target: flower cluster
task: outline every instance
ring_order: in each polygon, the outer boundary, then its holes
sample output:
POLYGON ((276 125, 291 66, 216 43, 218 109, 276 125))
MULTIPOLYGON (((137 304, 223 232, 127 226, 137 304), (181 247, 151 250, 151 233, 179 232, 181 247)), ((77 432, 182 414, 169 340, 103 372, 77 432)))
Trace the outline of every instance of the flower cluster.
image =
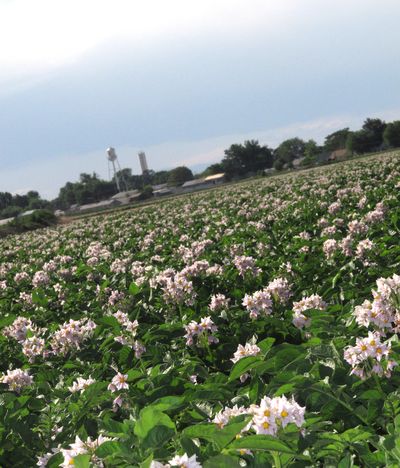
POLYGON ((76 381, 73 382, 72 386, 68 388, 71 393, 75 393, 79 391, 81 393, 92 384, 96 382, 95 380, 90 377, 87 379, 83 379, 85 378, 78 377, 76 381))
POLYGON ((356 306, 353 313, 358 324, 367 327, 372 325, 383 333, 388 331, 397 333, 400 329, 400 310, 399 306, 400 292, 400 276, 395 274, 389 278, 380 278, 376 281, 377 289, 372 291, 373 301, 365 300, 361 306, 356 306))
POLYGON ((252 275, 256 276, 261 273, 261 269, 255 266, 255 260, 253 257, 247 256, 236 256, 234 259, 234 263, 239 272, 239 274, 243 277, 248 273, 252 274, 252 275))
POLYGON ((196 454, 189 457, 186 453, 182 455, 175 455, 168 463, 164 464, 160 462, 156 461, 152 461, 149 468, 172 468, 176 467, 181 468, 202 468, 202 466, 197 460, 196 454))
POLYGON ((193 288, 192 282, 187 279, 183 274, 177 274, 174 276, 166 279, 166 284, 163 288, 163 295, 164 299, 167 303, 193 305, 195 300, 196 294, 193 288))
POLYGON ((231 408, 226 407, 214 417, 213 422, 221 428, 225 426, 229 421, 233 417, 244 414, 248 414, 253 417, 247 426, 241 432, 246 432, 252 429, 258 434, 265 434, 277 436, 279 429, 285 427, 291 423, 295 424, 299 429, 304 423, 305 407, 301 407, 293 398, 289 400, 284 396, 271 398, 266 396, 263 397, 259 405, 252 405, 248 408, 235 406, 231 408))
POLYGON ((225 297, 225 295, 221 294, 216 294, 211 297, 211 301, 209 305, 209 309, 213 312, 224 310, 228 309, 229 305, 230 299, 225 297))
POLYGON ((146 349, 138 340, 135 340, 137 329, 139 325, 137 320, 130 321, 127 314, 119 310, 113 315, 118 321, 121 325, 123 329, 123 334, 113 338, 118 342, 124 345, 130 346, 134 350, 136 359, 139 359, 146 349))
POLYGON ((276 302, 279 303, 286 304, 290 298, 293 294, 291 290, 291 286, 286 278, 279 277, 270 282, 266 288, 265 291, 269 293, 276 302))
POLYGON ((34 326, 31 320, 25 317, 19 316, 14 321, 11 325, 4 328, 3 331, 3 335, 7 337, 12 338, 21 343, 26 339, 28 332, 33 330, 34 326))
POLYGON ((389 358, 391 347, 389 343, 381 343, 379 332, 369 332, 367 338, 356 338, 356 346, 352 347, 350 346, 345 349, 344 354, 344 360, 353 367, 350 373, 356 375, 362 379, 365 379, 374 374, 381 376, 390 377, 392 369, 398 364, 389 358))
POLYGON ((25 387, 32 385, 33 380, 29 373, 21 369, 15 369, 13 370, 7 370, 7 374, 0 377, 0 382, 8 385, 9 390, 19 392, 25 387))
POLYGON ((52 337, 51 343, 52 350, 54 354, 59 354, 63 355, 72 350, 80 349, 80 345, 87 339, 91 337, 96 325, 92 320, 88 319, 75 320, 71 319, 60 326, 60 329, 55 332, 52 337))
POLYGON ((220 341, 212 334, 218 331, 217 327, 214 323, 209 316, 201 318, 199 323, 192 321, 187 325, 184 326, 186 332, 185 336, 187 345, 190 346, 194 344, 194 338, 198 339, 197 340, 197 344, 199 345, 203 338, 206 339, 209 344, 217 343, 220 341))
POLYGON ((242 305, 246 307, 249 312, 250 317, 253 319, 257 318, 261 313, 267 316, 272 313, 272 301, 270 292, 265 289, 263 290, 257 291, 251 295, 246 294, 243 300, 242 305))
POLYGON ((307 297, 303 297, 301 301, 293 303, 293 318, 292 323, 298 328, 308 327, 311 323, 311 319, 304 314, 305 311, 313 309, 316 310, 326 310, 327 304, 322 299, 319 295, 314 294, 307 297))
POLYGON ((245 346, 239 344, 237 349, 231 361, 234 363, 238 362, 241 359, 248 356, 254 356, 258 355, 261 351, 259 347, 256 344, 246 343, 245 346))
POLYGON ((83 454, 91 454, 91 462, 96 466, 103 466, 102 462, 94 454, 95 450, 103 443, 113 439, 100 435, 96 440, 92 440, 89 436, 85 442, 80 439, 77 435, 74 443, 70 444, 70 449, 59 449, 64 458, 63 462, 60 466, 63 468, 68 468, 74 465, 74 457, 83 454))

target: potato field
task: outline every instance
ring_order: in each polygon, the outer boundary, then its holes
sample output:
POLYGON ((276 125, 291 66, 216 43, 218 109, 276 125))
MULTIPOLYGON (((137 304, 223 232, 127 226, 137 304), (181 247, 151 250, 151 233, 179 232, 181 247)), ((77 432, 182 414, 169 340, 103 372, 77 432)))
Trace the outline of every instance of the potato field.
POLYGON ((139 467, 143 468, 294 467, 400 467, 400 269, 400 152, 392 152, 338 164, 235 184, 120 212, 86 218, 57 227, 0 239, 0 467, 139 467))

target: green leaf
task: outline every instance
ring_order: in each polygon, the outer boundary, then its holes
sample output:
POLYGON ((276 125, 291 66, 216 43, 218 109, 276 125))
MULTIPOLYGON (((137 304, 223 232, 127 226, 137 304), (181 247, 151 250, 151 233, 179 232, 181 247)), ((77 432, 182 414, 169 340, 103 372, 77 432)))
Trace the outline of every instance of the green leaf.
POLYGON ((91 456, 90 454, 82 454, 75 457, 74 458, 74 465, 73 463, 74 468, 90 468, 90 464, 91 456))
POLYGON ((204 468, 220 468, 224 467, 235 468, 240 468, 241 464, 240 466, 238 459, 231 456, 221 454, 214 457, 209 458, 204 464, 204 468))
POLYGON ((235 380, 248 371, 255 368, 264 361, 260 357, 254 356, 248 356, 241 359, 233 365, 229 378, 229 381, 235 380))
POLYGON ((214 424, 199 424, 185 428, 182 432, 183 435, 190 438, 200 438, 209 441, 213 441, 217 430, 217 426, 213 423, 214 424))
POLYGON ((97 448, 95 452, 97 456, 101 458, 105 458, 122 452, 121 445, 119 442, 113 441, 106 441, 97 448))
POLYGON ((270 337, 268 338, 267 338, 258 343, 257 344, 257 345, 265 355, 271 348, 276 340, 275 339, 275 338, 270 337))
POLYGON ((295 455, 295 452, 291 448, 281 441, 277 439, 272 436, 266 435, 253 435, 244 437, 234 441, 228 448, 241 449, 257 450, 268 451, 276 451, 289 454, 295 455))
POLYGON ((129 293, 134 296, 138 294, 140 291, 140 289, 138 285, 135 284, 137 283, 132 282, 129 287, 129 293))
POLYGON ((171 419, 164 413, 149 406, 140 412, 139 420, 137 422, 134 429, 134 433, 141 439, 143 447, 148 448, 155 448, 161 446, 175 434, 175 425, 171 419))

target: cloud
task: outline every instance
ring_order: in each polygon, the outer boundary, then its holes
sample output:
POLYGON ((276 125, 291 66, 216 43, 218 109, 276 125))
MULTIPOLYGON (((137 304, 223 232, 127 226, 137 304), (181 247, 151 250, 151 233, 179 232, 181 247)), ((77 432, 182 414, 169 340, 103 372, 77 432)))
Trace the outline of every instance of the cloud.
POLYGON ((256 25, 261 25, 264 18, 281 17, 288 7, 279 2, 252 0, 252 7, 244 0, 203 0, 196 2, 189 2, 185 0, 83 0, 10 0, 0 2, 0 43, 8 46, 0 48, 0 84, 10 92, 17 91, 46 78, 47 74, 75 64, 93 50, 101 48, 112 42, 125 41, 141 48, 151 47, 154 42, 163 42, 168 36, 180 37, 213 34, 223 35, 230 32, 235 34, 239 29, 242 34, 256 25))

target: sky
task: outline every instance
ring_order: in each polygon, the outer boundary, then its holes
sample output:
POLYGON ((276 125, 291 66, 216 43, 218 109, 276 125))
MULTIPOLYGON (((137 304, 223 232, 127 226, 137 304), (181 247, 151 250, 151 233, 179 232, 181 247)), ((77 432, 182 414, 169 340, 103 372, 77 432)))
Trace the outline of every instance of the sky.
POLYGON ((131 167, 134 173, 140 173, 137 151, 145 150, 149 167, 155 170, 168 169, 184 164, 196 170, 222 159, 224 150, 232 144, 253 138, 272 147, 289 137, 313 138, 322 144, 325 135, 344 127, 358 130, 366 116, 400 121, 400 27, 400 2, 395 0, 51 0, 0 0, 0 190, 15 193, 38 190, 44 198, 54 198, 65 182, 78 180, 81 172, 95 172, 104 178, 109 178, 105 149, 112 145, 116 150, 121 167, 131 167))

